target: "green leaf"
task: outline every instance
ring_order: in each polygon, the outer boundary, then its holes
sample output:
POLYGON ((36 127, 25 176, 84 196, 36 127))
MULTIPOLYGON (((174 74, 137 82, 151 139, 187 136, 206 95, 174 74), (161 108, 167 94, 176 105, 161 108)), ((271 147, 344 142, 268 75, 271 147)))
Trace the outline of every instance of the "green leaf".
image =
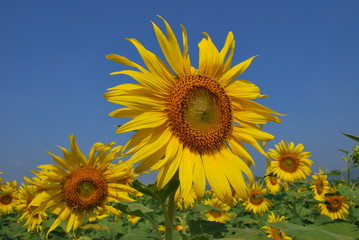
POLYGON ((191 238, 195 236, 196 235, 201 235, 205 234, 208 235, 212 235, 214 238, 223 237, 226 232, 228 232, 228 230, 225 225, 226 224, 215 222, 206 221, 202 220, 198 220, 200 221, 191 222, 189 226, 190 232, 192 237, 191 238))
POLYGON ((327 173, 323 173, 323 175, 330 175, 337 176, 341 176, 341 172, 337 170, 332 170, 332 171, 327 173))
POLYGON ((155 222, 153 210, 139 203, 135 202, 122 202, 118 204, 117 203, 116 208, 123 212, 127 214, 136 216, 144 218, 149 220, 153 223, 155 222))
POLYGON ((349 153, 350 152, 342 149, 337 149, 340 151, 348 155, 349 153))
POLYGON ((359 142, 359 137, 344 133, 345 132, 341 132, 342 134, 358 142, 359 142))
POLYGON ((269 239, 266 236, 265 231, 260 229, 244 228, 228 228, 229 231, 225 234, 225 238, 228 239, 236 239, 241 240, 239 239, 252 240, 265 240, 269 239))
POLYGON ((269 225, 277 228, 285 232, 289 237, 295 237, 299 239, 308 240, 318 239, 333 240, 355 240, 359 235, 359 228, 355 225, 344 222, 338 222, 330 223, 318 226, 314 225, 303 226, 290 223, 277 222, 275 223, 266 223, 269 225))

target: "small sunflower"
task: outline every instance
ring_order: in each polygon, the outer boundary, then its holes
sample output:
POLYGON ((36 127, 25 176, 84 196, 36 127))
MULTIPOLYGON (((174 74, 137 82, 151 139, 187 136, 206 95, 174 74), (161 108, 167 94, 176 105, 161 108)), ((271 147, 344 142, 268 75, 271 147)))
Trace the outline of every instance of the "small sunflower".
POLYGON ((18 192, 16 180, 12 182, 5 182, 4 184, 0 184, 0 215, 12 213, 13 211, 16 207, 18 203, 18 192))
POLYGON ((46 182, 35 181, 31 182, 40 189, 44 190, 34 198, 30 205, 36 207, 32 215, 37 214, 46 210, 57 215, 57 218, 48 231, 47 235, 59 225, 63 221, 67 220, 66 232, 79 227, 84 221, 94 217, 100 213, 110 212, 116 215, 120 215, 120 211, 113 207, 105 204, 111 201, 133 201, 127 195, 128 192, 137 192, 129 186, 119 183, 124 179, 128 178, 133 174, 131 166, 124 162, 115 166, 110 166, 111 161, 118 157, 121 146, 113 147, 115 143, 110 143, 106 145, 99 143, 94 144, 86 158, 80 150, 72 134, 70 140, 71 151, 61 147, 64 157, 62 158, 49 152, 53 159, 58 165, 42 165, 38 167, 49 171, 38 171, 40 179, 46 176, 46 182))
POLYGON ((233 215, 228 212, 229 210, 230 212, 230 206, 229 206, 221 201, 217 198, 210 198, 212 199, 207 199, 202 202, 206 205, 209 205, 213 207, 215 207, 215 209, 209 210, 204 211, 208 221, 218 222, 221 223, 225 223, 229 221, 230 221, 230 216, 233 215))
POLYGON ((323 174, 324 173, 322 169, 319 169, 319 172, 312 176, 313 179, 311 183, 313 184, 309 187, 313 189, 312 190, 314 194, 314 199, 320 201, 324 201, 325 199, 325 194, 329 193, 330 189, 329 182, 327 179, 327 175, 323 174))
MULTIPOLYGON (((267 237, 276 240, 292 240, 292 238, 286 235, 284 231, 277 229, 279 228, 272 227, 268 225, 261 227, 266 230, 267 234, 267 237)), ((275 216, 275 215, 272 211, 270 215, 268 215, 268 221, 269 223, 280 222, 287 222, 284 216, 275 216)))
POLYGON ((141 218, 141 217, 131 215, 127 215, 128 222, 133 223, 131 224, 135 224, 142 219, 141 218))
POLYGON ((258 142, 266 142, 273 139, 273 135, 263 132, 259 126, 269 121, 280 122, 279 118, 275 116, 280 114, 252 100, 268 96, 260 94, 260 88, 247 80, 234 80, 247 69, 254 57, 248 59, 232 67, 232 60, 235 44, 233 33, 229 32, 222 50, 218 50, 207 33, 198 45, 199 49, 199 65, 197 70, 192 66, 188 52, 188 45, 186 29, 182 26, 183 47, 182 51, 176 37, 169 24, 163 19, 166 30, 165 35, 156 24, 152 23, 157 38, 168 65, 152 52, 148 50, 136 39, 128 39, 137 49, 147 67, 143 67, 120 55, 110 54, 106 58, 137 69, 120 71, 111 74, 125 74, 136 80, 138 84, 128 83, 111 88, 104 96, 108 101, 127 107, 113 111, 110 116, 121 118, 134 118, 118 128, 117 133, 137 131, 130 139, 125 147, 127 154, 133 154, 129 160, 132 163, 140 162, 134 171, 138 172, 159 170, 157 177, 157 188, 162 189, 178 170, 179 176, 181 198, 185 199, 190 192, 193 181, 196 193, 199 199, 203 197, 207 180, 221 200, 230 204, 232 203, 232 189, 244 198, 247 193, 243 172, 250 180, 254 180, 252 173, 248 165, 255 163, 243 143, 249 144, 261 153, 266 155, 258 142))
POLYGON ((271 169, 271 167, 268 167, 265 176, 265 180, 266 186, 268 189, 270 193, 275 194, 279 192, 281 187, 281 181, 278 177, 274 175, 271 169))
POLYGON ((37 191, 37 187, 33 185, 22 184, 22 185, 19 189, 18 193, 19 197, 19 201, 17 207, 16 207, 18 211, 21 215, 19 219, 18 218, 18 222, 24 221, 25 220, 24 226, 27 226, 27 231, 39 232, 43 230, 42 229, 41 223, 46 220, 47 216, 48 215, 44 212, 40 212, 36 214, 32 214, 34 207, 30 205, 32 201, 36 196, 39 192, 37 191))
POLYGON ((180 198, 179 199, 180 192, 179 194, 180 189, 177 189, 175 196, 175 201, 178 208, 182 210, 183 209, 187 209, 193 207, 194 204, 197 199, 197 198, 194 187, 193 185, 192 188, 190 192, 191 193, 187 195, 186 199, 180 198))
POLYGON ((310 152, 303 152, 304 148, 303 144, 299 144, 295 146, 293 142, 288 143, 288 142, 281 141, 278 145, 275 145, 276 149, 269 149, 268 156, 274 160, 271 163, 271 167, 273 172, 279 179, 290 182, 294 182, 296 180, 302 180, 309 176, 311 172, 310 166, 314 163, 308 158, 311 156, 310 152))
POLYGON ((325 203, 322 203, 318 204, 319 209, 321 210, 320 215, 325 215, 331 218, 331 220, 340 219, 345 219, 346 215, 350 214, 349 213, 349 206, 345 197, 343 196, 337 195, 333 195, 331 196, 327 196, 325 199, 325 203))
POLYGON ((249 212, 251 211, 255 214, 262 214, 267 211, 272 204, 270 200, 265 198, 261 196, 258 196, 267 193, 267 189, 263 188, 262 184, 254 183, 253 185, 249 187, 249 195, 248 197, 243 204, 244 207, 245 205, 245 210, 249 212))

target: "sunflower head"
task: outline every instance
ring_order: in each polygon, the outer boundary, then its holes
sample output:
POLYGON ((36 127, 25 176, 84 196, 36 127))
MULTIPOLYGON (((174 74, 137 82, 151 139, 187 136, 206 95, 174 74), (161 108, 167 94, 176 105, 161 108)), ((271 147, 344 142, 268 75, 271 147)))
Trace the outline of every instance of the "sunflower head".
POLYGON ((293 182, 296 180, 301 180, 305 179, 305 177, 310 175, 311 171, 310 167, 314 163, 308 158, 312 155, 308 152, 303 152, 304 148, 305 147, 301 144, 296 145, 292 142, 288 142, 282 141, 277 145, 275 145, 276 149, 269 149, 268 156, 274 160, 271 163, 271 167, 273 172, 278 178, 289 182, 293 182))
POLYGON ((157 188, 162 189, 178 171, 181 188, 179 192, 181 199, 186 199, 191 192, 192 182, 198 199, 203 198, 207 180, 216 193, 219 199, 229 204, 233 202, 232 191, 244 198, 248 195, 243 173, 252 181, 253 176, 249 166, 255 162, 246 149, 243 143, 247 143, 265 155, 264 151, 258 142, 266 142, 275 137, 270 134, 263 132, 259 125, 271 121, 280 123, 280 119, 274 115, 280 114, 252 100, 268 97, 260 93, 260 89, 254 84, 246 80, 234 80, 248 68, 254 57, 232 66, 232 60, 235 44, 233 33, 229 31, 222 50, 216 47, 207 32, 198 45, 199 49, 199 64, 197 68, 192 66, 188 50, 188 41, 186 29, 182 26, 182 47, 178 42, 176 37, 170 25, 163 19, 166 30, 165 33, 153 22, 154 31, 167 63, 162 60, 155 54, 148 50, 138 41, 134 39, 127 40, 135 46, 144 61, 144 67, 120 55, 112 54, 105 56, 111 60, 136 69, 111 73, 128 75, 138 82, 138 84, 123 84, 112 88, 103 96, 109 101, 126 107, 113 111, 110 115, 118 118, 134 118, 118 128, 117 133, 136 131, 124 148, 127 155, 133 154, 129 160, 132 163, 140 162, 134 170, 139 173, 147 170, 154 171, 159 170, 157 177, 157 188))
POLYGON ((54 223, 49 229, 48 233, 54 229, 63 221, 67 220, 66 232, 77 228, 82 224, 84 220, 95 218, 98 213, 104 214, 109 212, 120 216, 119 210, 105 204, 111 201, 133 201, 128 197, 128 193, 134 193, 138 192, 126 184, 120 183, 130 177, 133 172, 131 165, 126 162, 112 165, 111 162, 120 155, 121 146, 114 147, 114 143, 105 144, 99 143, 94 144, 87 157, 81 152, 75 140, 74 136, 70 136, 70 150, 60 147, 63 152, 63 158, 48 152, 58 165, 43 165, 39 166, 43 171, 34 171, 38 178, 33 180, 26 180, 31 184, 42 190, 31 202, 30 206, 35 208, 32 214, 37 214, 46 210, 53 213, 58 216, 54 223))
POLYGON ((11 213, 13 212, 13 211, 16 207, 18 203, 18 190, 16 181, 9 181, 2 184, 0 184, 0 215, 11 213))
POLYGON ((233 214, 229 213, 230 209, 230 206, 222 202, 217 198, 210 198, 212 199, 207 199, 202 202, 206 205, 208 205, 214 207, 213 209, 204 211, 208 221, 218 222, 223 223, 230 221, 230 216, 233 214))
POLYGON ((319 173, 312 175, 313 180, 311 182, 312 185, 310 187, 312 190, 314 194, 314 199, 319 201, 323 201, 325 200, 325 196, 330 190, 329 182, 327 179, 327 175, 325 175, 322 169, 319 169, 319 173))
POLYGON ((268 170, 264 177, 266 185, 270 193, 275 194, 279 192, 281 188, 281 180, 275 175, 270 171, 268 173, 268 170))
POLYGON ((47 214, 43 211, 35 214, 32 214, 34 210, 34 206, 30 206, 32 201, 38 194, 37 187, 33 185, 26 184, 22 184, 22 186, 20 187, 18 192, 19 200, 17 207, 18 212, 22 215, 20 217, 18 221, 18 222, 25 221, 24 226, 26 226, 28 231, 40 232, 42 229, 41 223, 47 218, 47 214))
MULTIPOLYGON (((292 240, 292 238, 286 235, 286 233, 281 230, 280 230, 277 228, 267 225, 263 227, 262 228, 266 230, 267 234, 267 237, 276 240, 292 240)), ((275 216, 274 212, 271 212, 270 216, 269 214, 268 217, 268 221, 269 223, 280 222, 287 222, 284 216, 275 216)))
POLYGON ((322 203, 318 204, 319 209, 321 210, 320 215, 325 215, 331 218, 331 220, 340 219, 345 219, 345 218, 349 213, 349 206, 347 200, 344 196, 338 195, 331 195, 325 197, 325 203, 322 203))
POLYGON ((249 186, 249 195, 248 197, 243 204, 244 207, 245 205, 245 210, 251 212, 255 214, 262 214, 268 210, 268 209, 272 204, 270 200, 265 198, 261 195, 265 194, 268 190, 264 188, 263 187, 262 185, 258 183, 254 183, 253 185, 249 186))

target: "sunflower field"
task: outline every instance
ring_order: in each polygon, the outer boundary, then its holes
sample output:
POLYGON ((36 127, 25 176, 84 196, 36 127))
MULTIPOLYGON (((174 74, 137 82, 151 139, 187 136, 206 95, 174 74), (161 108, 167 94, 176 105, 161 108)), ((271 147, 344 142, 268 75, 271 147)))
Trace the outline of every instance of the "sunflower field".
POLYGON ((301 239, 352 240, 359 239, 359 180, 352 180, 351 170, 359 166, 359 136, 342 133, 356 144, 352 151, 342 150, 345 169, 341 172, 321 169, 317 172, 312 171, 313 160, 303 144, 284 140, 277 142, 272 149, 266 144, 275 138, 263 129, 268 122, 280 123, 283 115, 255 101, 269 96, 260 93, 260 88, 248 80, 236 80, 250 65, 255 56, 237 64, 231 64, 235 46, 234 34, 230 31, 221 50, 216 47, 208 34, 198 43, 199 61, 197 69, 192 66, 188 48, 188 39, 185 27, 181 26, 182 41, 178 41, 170 25, 161 17, 165 28, 164 32, 152 21, 153 28, 166 62, 145 47, 135 39, 127 39, 137 50, 145 66, 136 63, 121 55, 109 54, 106 58, 132 69, 113 72, 112 75, 126 75, 138 82, 120 84, 109 89, 103 96, 110 102, 121 106, 109 114, 110 116, 129 120, 117 128, 117 134, 134 132, 123 147, 114 143, 94 143, 89 152, 85 155, 78 146, 74 135, 70 135, 70 148, 59 147, 60 155, 47 152, 53 160, 33 171, 34 177, 24 177, 25 183, 18 184, 14 181, 4 181, 0 177, 0 239, 182 239, 186 240, 235 239, 251 240, 268 239, 301 239), (247 147, 253 148, 266 159, 266 173, 262 176, 254 176, 251 168, 257 163, 247 147), (157 172, 156 181, 152 184, 145 185, 136 178, 151 172, 157 172))

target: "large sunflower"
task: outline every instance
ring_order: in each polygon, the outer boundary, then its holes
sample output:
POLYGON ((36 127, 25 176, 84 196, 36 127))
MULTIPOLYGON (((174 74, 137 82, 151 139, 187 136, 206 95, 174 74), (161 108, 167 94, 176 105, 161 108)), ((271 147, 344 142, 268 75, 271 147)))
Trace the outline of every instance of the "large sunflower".
POLYGON ((111 60, 140 70, 127 70, 111 73, 115 74, 125 74, 136 80, 140 84, 124 84, 111 88, 104 96, 108 101, 126 106, 109 114, 114 117, 133 119, 118 128, 116 132, 121 133, 137 130, 125 147, 129 154, 135 153, 130 158, 131 163, 140 162, 134 171, 142 172, 148 169, 152 171, 160 170, 157 176, 157 185, 160 189, 164 187, 178 170, 180 183, 180 196, 185 199, 190 192, 193 182, 198 199, 203 197, 207 180, 220 199, 228 203, 232 203, 232 189, 244 198, 247 194, 243 172, 253 181, 252 173, 246 163, 250 164, 254 161, 242 143, 248 143, 260 152, 265 154, 258 142, 271 140, 273 136, 262 131, 258 125, 272 121, 280 123, 280 119, 273 115, 278 113, 253 101, 253 99, 268 97, 260 94, 259 87, 247 80, 233 80, 247 69, 254 57, 231 67, 235 44, 233 33, 229 32, 222 49, 218 50, 207 33, 198 45, 199 49, 199 64, 198 69, 192 68, 188 50, 188 44, 186 30, 182 25, 182 39, 183 47, 182 51, 179 43, 169 24, 163 19, 166 30, 166 36, 156 24, 152 23, 157 38, 168 65, 152 52, 148 50, 138 41, 134 39, 128 39, 137 49, 143 60, 146 68, 122 56, 112 54, 105 56, 111 60))
POLYGON ((16 181, 11 182, 9 181, 2 184, 0 184, 0 216, 4 214, 8 214, 13 212, 14 208, 16 208, 16 207, 18 203, 18 190, 16 181))
POLYGON ((244 207, 245 205, 245 210, 249 212, 253 212, 255 214, 262 214, 267 211, 272 204, 272 202, 268 199, 267 199, 260 195, 266 194, 268 190, 258 183, 254 183, 253 185, 249 187, 249 195, 248 197, 243 204, 244 207))
POLYGON ((330 189, 329 182, 327 179, 327 175, 323 174, 324 173, 322 169, 319 169, 319 173, 317 173, 314 175, 312 175, 313 180, 311 181, 312 185, 309 187, 313 189, 312 190, 314 194, 314 199, 320 201, 324 201, 325 199, 325 194, 329 193, 330 189))
POLYGON ((40 178, 47 177, 43 184, 39 181, 31 182, 44 190, 34 198, 29 206, 36 206, 32 214, 36 214, 45 210, 47 210, 57 215, 57 218, 49 229, 48 233, 54 229, 63 221, 67 220, 66 232, 79 227, 84 221, 94 217, 98 213, 110 212, 117 215, 121 215, 119 211, 113 207, 105 204, 111 201, 131 201, 132 199, 127 196, 127 192, 137 192, 129 186, 120 183, 122 180, 127 179, 133 174, 133 169, 125 161, 120 164, 111 165, 112 160, 119 156, 119 151, 122 146, 113 147, 114 143, 110 143, 106 145, 99 143, 94 144, 86 158, 77 146, 74 136, 70 136, 70 141, 71 151, 64 148, 60 147, 64 155, 64 159, 49 152, 48 153, 52 155, 53 159, 58 165, 42 165, 37 167, 45 169, 49 171, 38 171, 40 178))
POLYGON ((274 160, 271 163, 271 167, 272 171, 278 178, 289 182, 293 182, 296 180, 302 180, 309 176, 311 172, 310 166, 314 163, 308 158, 311 156, 310 152, 303 152, 304 148, 303 144, 299 144, 295 146, 293 142, 288 143, 288 142, 281 141, 278 145, 275 145, 276 149, 269 149, 268 156, 274 160))

